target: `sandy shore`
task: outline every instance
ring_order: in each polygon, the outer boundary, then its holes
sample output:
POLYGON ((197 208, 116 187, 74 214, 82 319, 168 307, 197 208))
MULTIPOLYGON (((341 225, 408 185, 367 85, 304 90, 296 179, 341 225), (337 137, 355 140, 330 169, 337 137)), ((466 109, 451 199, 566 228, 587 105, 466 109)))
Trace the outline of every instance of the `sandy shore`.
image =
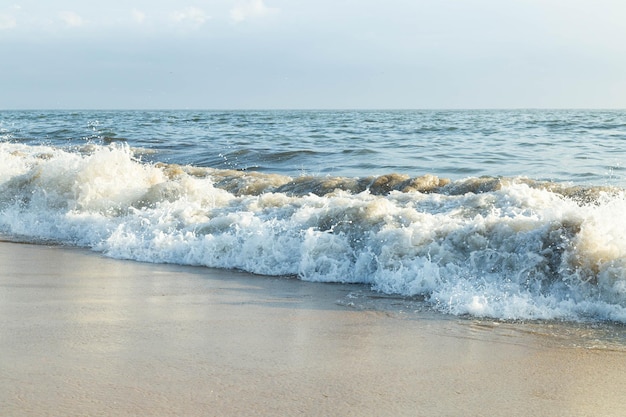
POLYGON ((145 264, 113 260, 82 250, 0 242, 0 415, 5 416, 509 416, 623 416, 626 402, 626 354, 624 349, 577 347, 564 330, 556 336, 523 324, 503 324, 447 317, 427 312, 409 313, 358 308, 359 296, 367 300, 367 290, 358 286, 316 284, 201 268, 145 264))

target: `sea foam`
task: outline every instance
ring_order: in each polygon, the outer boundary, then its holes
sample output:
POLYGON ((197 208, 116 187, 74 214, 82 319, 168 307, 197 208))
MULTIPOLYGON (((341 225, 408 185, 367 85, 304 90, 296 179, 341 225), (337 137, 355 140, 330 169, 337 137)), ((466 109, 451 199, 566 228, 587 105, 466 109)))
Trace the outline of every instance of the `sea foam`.
POLYGON ((371 178, 301 177, 143 162, 135 157, 132 149, 125 145, 91 146, 73 150, 0 142, 0 232, 13 240, 60 243, 88 247, 112 257, 150 262, 184 264, 243 270, 258 274, 296 276, 307 281, 364 283, 384 293, 423 297, 432 307, 447 313, 510 319, 626 320, 626 219, 626 199, 623 190, 537 182, 522 178, 470 178, 453 182, 430 175, 413 178, 397 174, 371 178))

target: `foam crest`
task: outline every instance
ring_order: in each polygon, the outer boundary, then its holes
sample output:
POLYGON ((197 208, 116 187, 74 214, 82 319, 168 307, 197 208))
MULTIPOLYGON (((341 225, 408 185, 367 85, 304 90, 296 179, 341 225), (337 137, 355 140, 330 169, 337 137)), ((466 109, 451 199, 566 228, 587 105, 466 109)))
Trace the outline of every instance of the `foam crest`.
POLYGON ((365 283, 382 292, 424 297, 432 306, 444 312, 512 319, 529 318, 626 320, 626 223, 622 218, 626 205, 624 191, 591 187, 583 191, 563 185, 537 182, 525 179, 473 178, 452 182, 427 175, 413 178, 394 174, 375 178, 312 177, 291 178, 287 176, 164 164, 146 164, 135 158, 132 149, 120 143, 73 151, 0 142, 0 231, 9 237, 29 241, 46 240, 89 247, 117 258, 240 269, 259 274, 296 276, 307 281, 365 283))

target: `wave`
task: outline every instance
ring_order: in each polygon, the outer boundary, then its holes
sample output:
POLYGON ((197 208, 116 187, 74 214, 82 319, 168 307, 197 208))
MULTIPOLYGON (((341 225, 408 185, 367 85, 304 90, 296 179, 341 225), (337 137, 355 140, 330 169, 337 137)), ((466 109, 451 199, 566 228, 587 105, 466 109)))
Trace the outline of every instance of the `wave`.
POLYGON ((413 177, 397 173, 365 178, 310 176, 293 177, 275 174, 142 162, 128 145, 116 143, 106 146, 92 145, 74 150, 0 142, 0 232, 10 239, 34 242, 54 242, 92 248, 112 257, 150 262, 184 264, 243 270, 258 274, 295 276, 308 281, 362 283, 384 293, 423 297, 432 307, 446 313, 512 319, 607 320, 626 323, 626 192, 616 187, 573 186, 524 178, 484 177, 453 181, 432 175, 413 177))

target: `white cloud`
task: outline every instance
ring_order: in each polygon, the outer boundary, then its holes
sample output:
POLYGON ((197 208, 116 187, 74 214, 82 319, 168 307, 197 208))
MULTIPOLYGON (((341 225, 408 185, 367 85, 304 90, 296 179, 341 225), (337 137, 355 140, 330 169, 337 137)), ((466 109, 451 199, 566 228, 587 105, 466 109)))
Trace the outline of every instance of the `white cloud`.
POLYGON ((17 25, 17 21, 14 16, 10 15, 2 14, 0 14, 0 30, 6 30, 15 28, 17 25))
POLYGON ((178 23, 191 23, 197 25, 201 25, 211 18, 201 9, 194 7, 187 7, 187 8, 174 12, 171 16, 174 21, 178 23))
POLYGON ((72 27, 78 27, 83 26, 85 22, 83 18, 81 16, 74 12, 70 11, 59 12, 59 17, 63 20, 66 25, 72 27))
POLYGON ((132 17, 134 21, 140 24, 144 22, 146 18, 146 14, 143 12, 137 9, 133 9, 131 12, 132 17))
POLYGON ((250 18, 261 17, 272 13, 278 11, 278 9, 269 7, 264 4, 263 0, 248 0, 231 9, 230 14, 232 20, 236 22, 240 22, 250 18))

